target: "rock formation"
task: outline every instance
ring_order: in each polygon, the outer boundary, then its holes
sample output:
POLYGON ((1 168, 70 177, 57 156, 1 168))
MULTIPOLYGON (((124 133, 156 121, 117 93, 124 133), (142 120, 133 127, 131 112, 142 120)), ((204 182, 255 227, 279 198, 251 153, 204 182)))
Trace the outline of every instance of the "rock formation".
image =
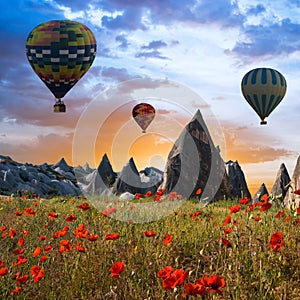
POLYGON ((163 172, 160 170, 156 168, 152 167, 148 167, 144 169, 144 170, 140 172, 141 184, 141 194, 146 194, 149 190, 153 194, 155 194, 158 188, 159 188, 163 181, 163 172))
POLYGON ((291 187, 289 187, 288 191, 284 200, 285 205, 289 208, 292 206, 298 207, 300 202, 300 196, 294 194, 293 191, 298 190, 300 189, 300 155, 297 160, 295 168, 293 174, 291 182, 291 187))
POLYGON ((262 201, 261 198, 263 195, 267 194, 269 196, 268 190, 267 189, 264 183, 262 183, 262 184, 258 190, 255 194, 253 198, 253 203, 255 203, 261 201, 262 201))
POLYGON ((140 193, 141 191, 141 179, 133 158, 130 158, 129 162, 124 166, 122 170, 119 174, 117 179, 113 186, 113 188, 112 192, 117 195, 119 195, 125 192, 128 192, 132 194, 140 193))
POLYGON ((204 121, 198 109, 195 115, 182 132, 169 153, 164 175, 164 181, 162 187, 168 193, 175 191, 187 198, 196 197, 196 192, 200 187, 203 191, 203 197, 213 201, 230 197, 230 191, 229 180, 225 170, 225 164, 220 155, 218 147, 215 147, 204 121))
POLYGON ((243 171, 237 161, 234 162, 230 160, 226 164, 226 168, 227 174, 229 178, 230 188, 230 198, 233 199, 240 199, 244 197, 246 197, 251 200, 251 195, 248 188, 243 171))
POLYGON ((282 163, 277 173, 275 182, 269 195, 276 196, 274 197, 282 195, 282 199, 284 199, 288 190, 288 185, 291 181, 291 180, 285 165, 286 164, 282 163))
POLYGON ((21 191, 27 190, 42 197, 49 197, 57 195, 80 195, 81 191, 76 182, 74 173, 72 167, 68 166, 64 159, 54 165, 43 164, 41 165, 34 165, 26 163, 25 164, 19 163, 13 160, 8 156, 0 156, 0 194, 8 195, 17 193, 21 191))
MULTIPOLYGON (((110 162, 106 154, 104 154, 98 168, 85 176, 81 177, 82 178, 77 180, 80 181, 80 186, 84 193, 88 195, 98 195, 102 194, 105 190, 109 189, 115 182, 117 175, 113 170, 110 162)), ((88 170, 88 168, 83 168, 83 170, 88 170)), ((82 169, 81 172, 77 174, 82 175, 82 169)))

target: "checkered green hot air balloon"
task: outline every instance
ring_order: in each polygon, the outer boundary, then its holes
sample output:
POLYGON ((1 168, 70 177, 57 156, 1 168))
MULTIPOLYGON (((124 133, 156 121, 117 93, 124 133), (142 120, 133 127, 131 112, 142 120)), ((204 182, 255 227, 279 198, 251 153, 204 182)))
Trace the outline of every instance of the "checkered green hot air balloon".
POLYGON ((284 77, 281 73, 276 70, 269 68, 256 68, 246 73, 242 80, 241 85, 242 93, 246 100, 259 116, 261 119, 261 125, 268 124, 264 119, 270 115, 270 114, 278 105, 281 102, 285 95, 287 87, 286 81, 284 77))
POLYGON ((91 30, 86 26, 78 22, 66 20, 54 20, 40 24, 31 31, 26 42, 26 54, 29 62, 34 71, 45 84, 56 98, 56 102, 54 106, 54 112, 65 112, 65 106, 62 99, 66 94, 84 75, 90 68, 95 58, 96 52, 96 40, 91 30))

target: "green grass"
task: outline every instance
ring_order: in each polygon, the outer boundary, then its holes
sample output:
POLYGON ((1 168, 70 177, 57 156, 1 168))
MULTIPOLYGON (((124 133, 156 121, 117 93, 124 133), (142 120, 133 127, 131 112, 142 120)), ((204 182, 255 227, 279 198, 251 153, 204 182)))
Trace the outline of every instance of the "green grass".
POLYGON ((293 299, 300 299, 300 249, 299 216, 293 215, 287 210, 282 218, 275 218, 279 208, 273 207, 265 212, 259 212, 259 207, 245 213, 246 205, 242 205, 241 211, 230 215, 229 207, 238 203, 231 201, 212 203, 201 209, 196 201, 172 201, 164 200, 160 203, 154 203, 152 197, 146 200, 120 201, 116 198, 106 199, 90 198, 92 199, 58 198, 47 200, 35 200, 18 198, 2 198, 0 202, 0 227, 4 226, 8 228, 0 232, 0 260, 4 262, 2 268, 8 267, 8 273, 0 277, 0 299, 163 299, 183 299, 184 285, 179 285, 173 290, 165 290, 162 285, 163 280, 156 274, 166 266, 171 266, 175 269, 181 268, 189 273, 185 282, 193 282, 206 275, 220 275, 225 279, 226 285, 222 290, 223 296, 213 293, 206 294, 202 299, 293 299), (271 234, 281 231, 285 242, 280 251, 275 252, 269 245, 271 234), (89 233, 99 235, 96 241, 76 237, 74 231, 80 224, 84 224, 89 233), (222 243, 223 223, 228 215, 232 216, 232 222, 224 227, 234 229, 226 237, 233 247, 228 248, 222 243), (116 261, 124 261, 125 269, 118 278, 110 278, 110 268, 116 261), (31 257, 37 246, 43 248, 50 244, 54 247, 44 262, 39 261, 46 251, 37 257, 31 257), (45 269, 45 276, 38 282, 34 282, 29 270, 35 265, 45 269), (23 254, 28 260, 24 265, 12 266, 19 256, 11 252, 16 249, 25 249, 23 254), (59 253, 61 240, 69 240, 72 247, 72 251, 59 253), (21 276, 28 274, 29 278, 26 283, 18 285, 13 275, 19 272, 21 276), (64 237, 53 238, 54 233, 63 229, 66 225, 70 228, 64 237), (110 207, 118 208, 110 217, 102 216, 102 211, 110 207), (110 233, 118 233, 121 238, 111 241, 105 240, 105 236, 110 233), (172 242, 166 245, 162 243, 167 232, 173 236, 172 242), (31 217, 25 215, 24 210, 30 206, 37 214, 31 217), (88 202, 91 208, 84 211, 77 207, 83 202, 88 202), (142 233, 147 230, 156 231, 155 237, 147 237, 142 233), (77 252, 75 245, 80 241, 86 252, 77 252), (77 217, 74 222, 66 222, 66 217, 72 213, 77 217), (23 289, 13 297, 10 292, 18 286, 23 289), (49 212, 56 212, 59 217, 52 219, 48 218, 49 212), (11 238, 8 233, 13 229, 17 230, 16 236, 11 238), (19 237, 24 237, 24 246, 18 246, 19 237), (199 210, 201 214, 195 217, 190 216, 199 210), (27 230, 30 234, 26 236, 20 230, 27 230), (22 211, 22 216, 16 216, 16 211, 22 211), (44 241, 39 240, 41 235, 47 236, 44 241), (259 214, 261 221, 253 221, 259 214))

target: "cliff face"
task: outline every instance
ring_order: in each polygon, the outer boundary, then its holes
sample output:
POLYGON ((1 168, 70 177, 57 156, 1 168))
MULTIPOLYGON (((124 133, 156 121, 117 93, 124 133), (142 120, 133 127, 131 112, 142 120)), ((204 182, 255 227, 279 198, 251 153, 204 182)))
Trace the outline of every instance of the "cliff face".
POLYGON ((284 199, 288 190, 288 184, 289 184, 291 180, 285 165, 286 164, 282 163, 277 173, 275 182, 270 193, 272 195, 276 197, 277 196, 282 195, 282 199, 284 199))
POLYGON ((186 126, 175 143, 168 156, 167 162, 164 175, 164 181, 162 186, 167 193, 176 192, 188 198, 197 196, 196 191, 200 188, 205 191, 205 196, 212 200, 218 200, 230 197, 230 191, 229 180, 225 170, 225 164, 220 155, 218 147, 215 147, 212 140, 199 109, 193 118, 186 126))

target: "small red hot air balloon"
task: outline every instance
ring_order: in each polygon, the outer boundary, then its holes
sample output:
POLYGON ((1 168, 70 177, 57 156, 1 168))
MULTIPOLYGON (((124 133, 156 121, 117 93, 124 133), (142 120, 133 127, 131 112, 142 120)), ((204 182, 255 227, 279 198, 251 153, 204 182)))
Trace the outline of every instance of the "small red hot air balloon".
POLYGON ((154 107, 147 103, 140 103, 135 106, 132 111, 132 115, 135 120, 137 123, 141 128, 143 133, 147 132, 145 131, 150 124, 154 118, 155 114, 155 110, 154 107))

